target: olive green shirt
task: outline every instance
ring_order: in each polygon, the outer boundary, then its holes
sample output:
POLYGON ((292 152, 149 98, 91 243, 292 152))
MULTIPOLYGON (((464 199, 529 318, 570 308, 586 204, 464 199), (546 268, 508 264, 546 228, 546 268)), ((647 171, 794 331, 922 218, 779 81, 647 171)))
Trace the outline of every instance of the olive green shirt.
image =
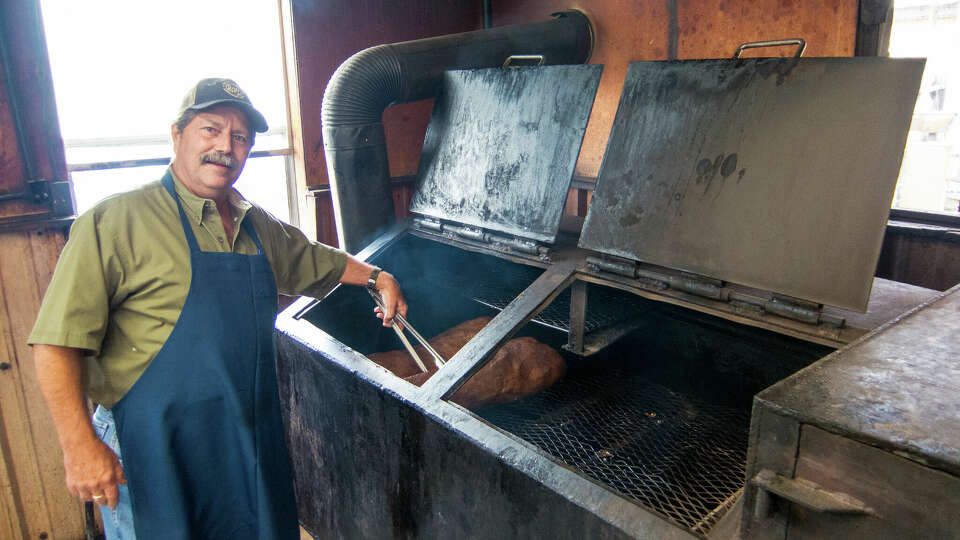
MULTIPOLYGON (((166 341, 179 317, 190 286, 190 254, 175 202, 158 180, 133 191, 110 196, 75 220, 27 343, 56 345, 88 350, 84 372, 84 390, 93 401, 111 407, 133 386, 166 341)), ((257 254, 256 245, 240 224, 246 218, 252 222, 275 275, 278 291, 287 294, 301 294, 321 298, 339 282, 348 262, 344 252, 309 240, 298 229, 281 222, 234 191, 229 198, 234 221, 233 253, 257 254)), ((226 252, 231 250, 215 202, 190 193, 174 175, 175 189, 202 251, 226 252)))

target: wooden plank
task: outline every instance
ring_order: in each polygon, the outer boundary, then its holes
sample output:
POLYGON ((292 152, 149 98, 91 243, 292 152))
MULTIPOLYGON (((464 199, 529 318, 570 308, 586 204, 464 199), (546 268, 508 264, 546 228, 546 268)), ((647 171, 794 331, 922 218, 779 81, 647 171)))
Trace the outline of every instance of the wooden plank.
POLYGON ((0 194, 22 191, 25 187, 25 177, 10 106, 10 98, 5 80, 3 76, 3 59, 0 57, 0 194))
POLYGON ((887 229, 877 267, 877 276, 889 279, 938 290, 945 290, 960 282, 960 235, 945 226, 929 226, 900 222, 891 222, 887 229))
POLYGON ((16 499, 17 518, 25 535, 34 539, 42 534, 55 538, 81 538, 84 533, 82 505, 65 490, 61 454, 57 438, 37 385, 30 348, 25 343, 35 318, 41 299, 64 241, 63 234, 56 232, 20 232, 0 235, 0 252, 19 255, 0 259, 0 291, 3 301, 0 311, 0 329, 3 333, 5 345, 3 353, 11 368, 0 373, 0 409, 3 413, 4 425, 0 435, 3 439, 12 495, 16 499))
POLYGON ((418 101, 390 106, 383 112, 383 121, 387 147, 388 160, 391 177, 397 177, 417 174, 421 152, 434 101, 432 99, 418 101))
POLYGON ((0 257, 0 293, 2 300, 0 307, 0 333, 3 337, 2 361, 11 366, 0 373, 0 412, 4 421, 0 435, 0 445, 3 449, 5 461, 9 464, 8 473, 11 490, 3 495, 13 498, 16 517, 25 536, 34 537, 51 529, 49 516, 46 511, 41 490, 35 489, 42 483, 34 452, 33 441, 28 420, 28 414, 21 383, 21 369, 16 346, 17 336, 12 319, 15 310, 22 308, 15 301, 15 290, 27 286, 30 280, 29 273, 24 266, 29 257, 23 233, 0 234, 0 252, 16 255, 0 257))
POLYGON ((7 454, 6 450, 0 450, 0 455, 3 459, 0 462, 0 538, 19 538, 23 536, 23 532, 20 528, 20 520, 17 518, 18 514, 13 495, 13 485, 10 481, 10 471, 8 471, 7 454))
POLYGON ((49 62, 38 0, 6 0, 0 4, 0 34, 4 39, 11 62, 12 77, 6 84, 16 87, 23 130, 24 144, 28 146, 32 159, 32 168, 38 178, 63 181, 67 179, 65 154, 60 132, 49 62))
POLYGON ((316 214, 313 201, 309 194, 304 150, 300 92, 300 85, 291 9, 291 1, 277 0, 280 13, 281 33, 283 44, 281 50, 283 61, 284 87, 287 98, 287 123, 292 150, 290 158, 291 166, 289 170, 293 176, 292 186, 295 191, 298 211, 298 226, 311 240, 316 240, 315 232, 317 229, 316 214))
POLYGON ((316 216, 315 220, 316 224, 316 237, 317 241, 331 246, 338 247, 339 245, 331 193, 329 189, 322 189, 310 193, 310 197, 314 202, 314 209, 316 216))
MULTIPOLYGON (((686 0, 678 3, 678 59, 729 58, 741 43, 788 38, 803 38, 808 45, 804 56, 853 56, 856 37, 858 2, 847 0, 760 0, 756 1, 730 0, 719 2, 708 0, 686 0)), ((777 47, 752 50, 744 53, 743 57, 793 56, 795 48, 777 47)))
POLYGON ((398 182, 394 180, 391 184, 392 194, 394 205, 395 216, 397 221, 401 221, 409 215, 410 202, 413 195, 415 181, 415 177, 405 177, 398 182))
POLYGON ((41 478, 44 497, 49 513, 55 538, 70 538, 82 536, 85 527, 82 503, 71 495, 66 488, 62 454, 56 432, 45 405, 37 382, 31 348, 25 344, 45 292, 51 280, 57 260, 67 237, 62 231, 42 230, 28 234, 31 259, 29 269, 32 273, 29 287, 24 287, 22 295, 17 301, 21 307, 16 314, 17 328, 15 344, 22 369, 21 373, 24 394, 28 405, 28 414, 41 478))
MULTIPOLYGON (((7 65, 0 66, 0 113, 0 193, 22 193, 28 181, 41 179, 62 181, 67 179, 66 162, 58 122, 49 65, 40 15, 40 9, 38 0, 11 0, 0 3, 0 39, 6 54, 7 65), (5 73, 10 73, 9 81, 5 73), (21 130, 19 134, 15 123, 21 130)), ((50 213, 50 206, 46 201, 38 203, 24 198, 0 202, 0 218, 17 218, 28 215, 41 215, 50 213)))

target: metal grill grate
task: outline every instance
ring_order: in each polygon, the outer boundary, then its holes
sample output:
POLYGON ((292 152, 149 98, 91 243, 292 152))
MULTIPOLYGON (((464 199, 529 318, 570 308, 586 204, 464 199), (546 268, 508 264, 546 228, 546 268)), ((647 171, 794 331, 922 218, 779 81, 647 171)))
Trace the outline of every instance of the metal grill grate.
POLYGON ((749 413, 738 409, 712 404, 652 382, 626 369, 612 367, 587 374, 569 374, 565 380, 551 388, 524 400, 478 411, 487 421, 532 443, 569 466, 652 509, 696 533, 706 534, 732 504, 743 485, 749 425, 749 413))
MULTIPOLYGON (((585 332, 591 332, 637 316, 650 308, 644 308, 644 300, 636 296, 615 289, 587 284, 587 311, 585 323, 585 332)), ((473 300, 500 311, 522 292, 525 287, 534 281, 541 271, 535 268, 518 266, 503 268, 504 272, 513 274, 502 282, 478 278, 469 289, 473 300), (510 283, 522 283, 523 287, 511 287, 510 283)), ((571 294, 569 286, 559 294, 556 299, 535 317, 533 321, 564 332, 569 332, 569 314, 571 294)))

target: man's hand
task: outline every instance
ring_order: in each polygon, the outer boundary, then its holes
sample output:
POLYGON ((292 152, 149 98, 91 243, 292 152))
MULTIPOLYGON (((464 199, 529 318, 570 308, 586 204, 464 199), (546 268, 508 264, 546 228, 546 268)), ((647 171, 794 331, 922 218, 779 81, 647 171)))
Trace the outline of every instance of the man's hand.
POLYGON ((101 506, 106 505, 112 508, 116 508, 118 497, 118 485, 127 483, 122 468, 117 457, 109 447, 94 436, 86 442, 64 449, 64 464, 66 475, 66 484, 69 491, 82 500, 91 501, 101 506))
POLYGON ((97 438, 92 426, 82 389, 82 350, 50 345, 35 345, 34 350, 34 359, 38 383, 50 411, 63 450, 67 489, 74 495, 84 500, 91 500, 100 505, 108 505, 114 508, 117 503, 117 485, 126 482, 117 456, 97 438))
MULTIPOLYGON (((374 310, 378 318, 383 319, 383 326, 392 326, 394 316, 398 313, 406 318, 407 305, 399 284, 391 273, 384 271, 380 271, 373 287, 380 295, 384 305, 383 311, 378 307, 374 310)), ((375 267, 348 255, 346 268, 340 279, 340 283, 352 285, 366 286, 375 267)))
POLYGON ((383 320, 383 326, 390 327, 393 323, 393 319, 397 313, 406 318, 407 308, 407 304, 400 288, 399 284, 393 276, 387 272, 381 271, 377 278, 374 288, 380 295, 384 305, 384 311, 377 307, 375 309, 376 316, 383 320))

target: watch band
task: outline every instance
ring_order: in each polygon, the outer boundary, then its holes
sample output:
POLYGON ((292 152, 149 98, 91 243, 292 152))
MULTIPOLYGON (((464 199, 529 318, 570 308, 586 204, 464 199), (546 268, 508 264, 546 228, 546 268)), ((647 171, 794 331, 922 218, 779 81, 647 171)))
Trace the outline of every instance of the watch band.
POLYGON ((367 288, 371 289, 375 289, 375 285, 378 277, 382 270, 382 269, 378 267, 374 267, 367 281, 367 288))

